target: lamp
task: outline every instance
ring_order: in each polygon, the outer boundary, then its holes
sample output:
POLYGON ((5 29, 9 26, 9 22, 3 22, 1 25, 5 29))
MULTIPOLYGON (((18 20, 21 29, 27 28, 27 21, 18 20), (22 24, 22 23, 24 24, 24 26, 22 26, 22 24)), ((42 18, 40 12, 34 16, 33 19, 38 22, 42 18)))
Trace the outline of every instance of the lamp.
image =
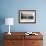
POLYGON ((9 30, 8 34, 11 35, 10 30, 10 25, 14 25, 14 19, 12 18, 5 18, 5 25, 9 25, 9 30))

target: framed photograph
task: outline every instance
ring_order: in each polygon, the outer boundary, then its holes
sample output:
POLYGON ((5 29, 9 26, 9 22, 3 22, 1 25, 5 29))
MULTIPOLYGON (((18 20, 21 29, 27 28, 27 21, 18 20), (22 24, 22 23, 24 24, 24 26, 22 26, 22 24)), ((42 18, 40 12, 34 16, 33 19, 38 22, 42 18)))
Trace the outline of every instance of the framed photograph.
POLYGON ((36 10, 19 10, 19 23, 36 23, 36 10))

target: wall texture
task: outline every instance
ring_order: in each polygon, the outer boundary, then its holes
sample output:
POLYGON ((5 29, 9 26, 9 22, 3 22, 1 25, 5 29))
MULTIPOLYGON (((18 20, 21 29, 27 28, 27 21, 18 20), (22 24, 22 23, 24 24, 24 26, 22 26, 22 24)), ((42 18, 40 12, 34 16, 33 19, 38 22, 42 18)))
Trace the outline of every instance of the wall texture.
MULTIPOLYGON (((45 32, 45 36, 46 35, 45 31, 46 33, 46 0, 0 0, 0 22, 1 20, 0 25, 0 30, 1 34, 3 32, 8 32, 8 26, 3 23, 5 22, 4 19, 8 17, 12 17, 16 20, 14 20, 15 22, 13 26, 11 26, 11 31, 14 32, 15 31, 16 32, 20 31, 23 32, 28 31, 32 32, 30 31, 36 32, 34 31, 41 32, 44 34, 45 32), (36 10, 36 24, 19 24, 18 21, 18 14, 19 16, 18 12, 19 10, 23 9, 22 10, 24 9, 31 10, 35 9, 33 10, 36 10)), ((46 43, 46 41, 45 43, 44 46, 46 43)), ((46 40, 46 39, 45 38, 45 40, 46 40)))
MULTIPOLYGON (((36 31, 45 32, 46 30, 46 20, 45 22, 46 18, 46 8, 45 3, 46 5, 46 0, 0 0, 1 3, 0 8, 0 12, 1 10, 0 15, 3 19, 3 17, 7 18, 5 17, 13 17, 15 19, 15 23, 14 26, 11 27, 11 31, 23 31, 21 32, 26 31, 36 31), (18 14, 19 16, 18 11, 20 10, 23 9, 32 10, 32 9, 36 10, 36 24, 19 24, 18 21, 18 14)), ((1 27, 2 32, 8 31, 8 28, 4 23, 1 27)))

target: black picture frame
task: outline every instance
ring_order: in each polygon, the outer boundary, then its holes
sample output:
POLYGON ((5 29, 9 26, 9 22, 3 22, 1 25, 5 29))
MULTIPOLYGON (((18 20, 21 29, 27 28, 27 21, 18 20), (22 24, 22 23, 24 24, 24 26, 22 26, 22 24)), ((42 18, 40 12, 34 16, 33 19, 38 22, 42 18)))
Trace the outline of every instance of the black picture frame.
POLYGON ((36 23, 36 10, 19 10, 19 14, 18 19, 19 19, 19 23, 36 23))

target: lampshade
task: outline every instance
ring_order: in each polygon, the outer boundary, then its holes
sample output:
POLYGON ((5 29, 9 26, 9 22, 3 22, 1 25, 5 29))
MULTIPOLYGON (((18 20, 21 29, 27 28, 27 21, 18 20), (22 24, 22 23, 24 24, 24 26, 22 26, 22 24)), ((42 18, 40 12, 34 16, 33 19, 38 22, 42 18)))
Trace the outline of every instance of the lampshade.
POLYGON ((5 18, 5 25, 14 25, 14 18, 5 18))

